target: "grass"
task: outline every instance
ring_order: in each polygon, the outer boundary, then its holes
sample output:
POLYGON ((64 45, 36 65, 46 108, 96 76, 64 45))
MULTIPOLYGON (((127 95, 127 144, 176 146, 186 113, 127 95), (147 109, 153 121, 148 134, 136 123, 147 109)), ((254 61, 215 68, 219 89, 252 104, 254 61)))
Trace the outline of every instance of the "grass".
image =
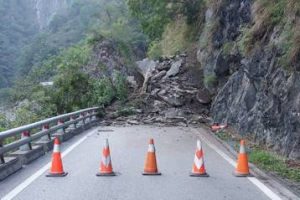
POLYGON ((229 55, 231 51, 234 46, 234 42, 228 41, 230 42, 226 42, 223 46, 222 48, 223 52, 224 55, 227 56, 229 55))
POLYGON ((217 77, 215 73, 213 72, 207 72, 209 73, 205 73, 204 79, 204 83, 206 88, 211 88, 215 86, 216 85, 218 80, 217 81, 217 77))
MULTIPOLYGON (((297 183, 300 183, 300 165, 292 165, 282 157, 273 152, 263 149, 260 147, 247 145, 247 150, 249 159, 249 163, 250 162, 254 164, 261 169, 268 172, 272 172, 276 174, 281 177, 291 180, 297 183)), ((227 130, 220 130, 216 132, 215 131, 215 135, 222 140, 230 145, 234 150, 239 151, 240 146, 240 142, 238 139, 234 138, 229 134, 228 135, 227 130)), ((247 140, 247 141, 251 141, 252 140, 249 136, 247 140)))
POLYGON ((191 42, 194 38, 194 32, 193 28, 188 25, 185 18, 183 17, 177 19, 169 24, 168 24, 163 34, 161 42, 160 41, 161 46, 162 54, 168 56, 173 55, 179 52, 181 52, 187 49, 191 43, 191 42))
POLYGON ((249 155, 249 161, 254 164, 266 171, 270 171, 274 172, 279 175, 284 177, 285 178, 293 180, 298 183, 300 183, 300 168, 293 168, 288 166, 284 160, 275 154, 272 153, 258 148, 254 148, 250 150, 252 151, 249 155))
POLYGON ((155 40, 156 41, 152 41, 148 49, 147 56, 148 54, 148 57, 154 60, 158 60, 162 55, 162 51, 161 44, 160 42, 155 40))

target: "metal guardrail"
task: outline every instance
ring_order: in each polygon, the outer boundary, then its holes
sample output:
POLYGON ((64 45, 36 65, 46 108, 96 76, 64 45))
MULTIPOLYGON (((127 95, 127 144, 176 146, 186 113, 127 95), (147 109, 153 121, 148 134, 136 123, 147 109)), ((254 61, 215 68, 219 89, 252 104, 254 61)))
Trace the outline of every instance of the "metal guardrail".
POLYGON ((39 139, 47 135, 50 137, 52 133, 60 129, 69 127, 69 126, 77 123, 88 118, 92 119, 92 117, 97 115, 99 107, 92 107, 94 108, 89 108, 66 114, 61 115, 37 122, 20 127, 8 130, 0 133, 0 163, 5 163, 4 154, 16 149, 27 143, 30 147, 32 141, 39 139), (3 145, 3 141, 7 138, 19 135, 26 131, 28 133, 33 129, 40 128, 45 125, 53 124, 53 123, 57 124, 58 121, 63 121, 63 124, 51 126, 48 130, 39 132, 32 135, 28 134, 28 138, 21 139, 5 145, 3 145), (69 121, 66 121, 67 118, 69 121), (71 118, 74 120, 70 120, 71 118))

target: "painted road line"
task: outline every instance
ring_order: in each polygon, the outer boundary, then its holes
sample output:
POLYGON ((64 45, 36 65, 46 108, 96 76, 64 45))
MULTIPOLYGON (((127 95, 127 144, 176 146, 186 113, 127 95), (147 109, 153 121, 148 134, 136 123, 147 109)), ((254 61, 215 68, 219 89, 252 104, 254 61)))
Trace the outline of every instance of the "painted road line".
MULTIPOLYGON (((271 199, 274 200, 282 200, 281 198, 266 186, 260 181, 257 178, 253 177, 247 177, 248 180, 256 186, 265 194, 271 199)), ((213 144, 204 136, 197 130, 194 128, 192 128, 192 131, 198 135, 199 133, 201 138, 201 139, 215 151, 220 155, 233 166, 236 167, 237 163, 233 160, 227 155, 217 147, 213 144)))
MULTIPOLYGON (((27 187, 43 174, 51 167, 51 162, 49 162, 49 163, 42 167, 42 168, 32 175, 30 177, 20 184, 9 193, 0 200, 10 200, 14 198, 15 197, 27 187)), ((62 153, 62 158, 66 156, 73 150, 83 142, 89 137, 97 131, 95 131, 88 134, 79 140, 67 149, 62 153)))

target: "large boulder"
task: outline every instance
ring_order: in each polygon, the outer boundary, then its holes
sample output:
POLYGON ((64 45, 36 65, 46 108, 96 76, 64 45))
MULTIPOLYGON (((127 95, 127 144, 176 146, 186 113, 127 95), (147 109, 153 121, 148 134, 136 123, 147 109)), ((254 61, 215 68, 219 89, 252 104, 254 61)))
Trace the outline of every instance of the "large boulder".
POLYGON ((148 71, 156 68, 157 62, 154 61, 148 58, 146 58, 140 61, 137 61, 136 63, 138 70, 144 77, 145 78, 148 71))
POLYGON ((177 75, 179 72, 183 62, 183 60, 181 59, 172 64, 171 68, 169 69, 165 77, 164 78, 172 77, 177 75))

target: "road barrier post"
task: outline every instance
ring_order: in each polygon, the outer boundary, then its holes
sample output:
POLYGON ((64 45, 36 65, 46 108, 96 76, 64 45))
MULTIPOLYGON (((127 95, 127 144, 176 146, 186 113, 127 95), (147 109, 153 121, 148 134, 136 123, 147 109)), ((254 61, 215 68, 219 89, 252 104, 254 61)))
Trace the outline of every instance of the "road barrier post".
MULTIPOLYGON (((23 151, 27 151, 32 150, 32 148, 30 142, 28 143, 23 145, 19 147, 19 150, 23 151)), ((25 139, 29 137, 29 132, 27 131, 25 131, 21 133, 21 139, 25 139)))
MULTIPOLYGON (((4 156, 2 155, 0 155, 0 164, 5 164, 4 156)), ((0 142, 0 150, 3 146, 3 143, 1 139, 0 142)))

